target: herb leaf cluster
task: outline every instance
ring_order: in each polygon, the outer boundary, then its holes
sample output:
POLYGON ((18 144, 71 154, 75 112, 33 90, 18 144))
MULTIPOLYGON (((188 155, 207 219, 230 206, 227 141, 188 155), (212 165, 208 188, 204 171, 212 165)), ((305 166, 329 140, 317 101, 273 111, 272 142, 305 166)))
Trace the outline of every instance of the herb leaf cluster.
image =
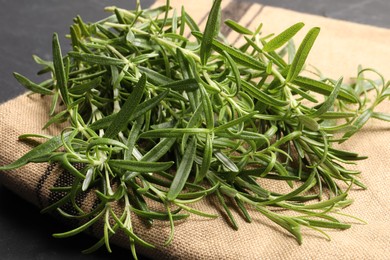
POLYGON ((356 176, 360 173, 345 167, 364 157, 352 152, 338 149, 335 143, 343 142, 354 134, 371 118, 389 121, 389 115, 375 111, 376 106, 390 97, 390 83, 372 69, 360 69, 356 82, 351 84, 325 77, 309 77, 304 73, 307 57, 321 29, 311 28, 296 51, 292 38, 304 27, 303 23, 294 24, 278 35, 261 35, 262 24, 252 31, 231 20, 224 23, 241 36, 245 43, 237 47, 229 45, 224 37, 219 34, 221 0, 215 0, 203 34, 183 6, 180 12, 169 7, 169 3, 159 8, 143 10, 138 3, 136 10, 127 10, 114 7, 105 8, 113 14, 96 23, 84 23, 80 16, 75 18, 69 34, 73 50, 66 54, 62 53, 57 34, 53 35, 53 61, 45 61, 35 56, 35 61, 43 66, 39 74, 51 74, 50 78, 38 84, 17 73, 14 78, 28 89, 36 93, 52 96, 50 119, 44 127, 68 121, 68 126, 57 136, 23 135, 22 138, 43 138, 47 140, 10 165, 0 167, 0 171, 14 169, 29 163, 47 162, 56 163, 74 175, 74 183, 69 187, 56 187, 57 192, 65 193, 63 198, 42 211, 57 211, 66 218, 85 220, 79 227, 54 236, 68 237, 86 230, 98 221, 102 221, 105 236, 85 252, 92 252, 104 244, 110 252, 110 238, 120 229, 128 235, 132 252, 136 258, 135 244, 155 247, 134 233, 132 220, 134 213, 151 224, 157 220, 169 221, 172 231, 166 244, 173 240, 175 221, 195 214, 210 218, 218 216, 200 211, 190 204, 215 195, 233 228, 239 229, 231 207, 237 208, 248 223, 252 221, 251 212, 257 211, 290 233, 301 243, 301 227, 311 228, 328 237, 323 228, 346 229, 351 226, 338 220, 339 210, 353 202, 346 196, 352 184, 365 188, 356 176), (78 206, 76 197, 83 192, 93 192, 99 200, 98 206, 87 212, 78 206), (269 183, 284 183, 290 187, 280 191, 269 183), (375 73, 380 79, 375 81, 364 76, 369 73, 375 73), (77 214, 66 213, 65 206, 71 205, 77 214), (275 207, 289 211, 274 211, 275 207), (119 209, 115 206, 118 202, 123 206, 119 209))

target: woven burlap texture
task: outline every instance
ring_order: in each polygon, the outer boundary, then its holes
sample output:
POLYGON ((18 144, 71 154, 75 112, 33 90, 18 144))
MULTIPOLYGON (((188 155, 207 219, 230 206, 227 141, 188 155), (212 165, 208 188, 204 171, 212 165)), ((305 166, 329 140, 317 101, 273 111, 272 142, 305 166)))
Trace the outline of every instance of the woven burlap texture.
MULTIPOLYGON (((169 229, 165 223, 159 223, 151 229, 146 228, 138 219, 134 219, 137 233, 147 241, 160 245, 156 250, 146 250, 139 248, 141 253, 152 258, 161 259, 390 259, 389 247, 390 235, 389 199, 390 193, 388 186, 390 182, 389 168, 390 164, 390 125, 377 120, 371 120, 360 133, 340 147, 369 156, 369 159, 359 162, 354 168, 362 171, 361 181, 368 186, 368 190, 353 189, 349 194, 356 202, 342 212, 364 219, 369 224, 363 225, 356 221, 346 218, 353 225, 351 229, 343 231, 328 231, 333 240, 329 242, 317 234, 305 229, 303 245, 298 245, 292 237, 259 214, 253 214, 254 220, 251 224, 245 222, 237 215, 239 230, 235 231, 226 223, 223 217, 213 220, 192 216, 187 220, 177 224, 173 243, 167 247, 161 246, 169 234, 169 229)), ((374 67, 383 73, 386 77, 390 76, 388 62, 390 55, 390 31, 383 29, 323 18, 255 4, 236 1, 223 1, 223 17, 237 20, 253 29, 263 21, 265 33, 280 32, 295 22, 302 21, 306 23, 308 29, 312 26, 320 26, 322 31, 308 62, 315 65, 326 75, 350 77, 354 75, 358 64, 368 67, 374 67)), ((12 162, 29 150, 31 146, 17 140, 19 135, 25 133, 42 133, 41 129, 48 117, 48 99, 35 95, 29 96, 23 95, 0 106, 0 166, 12 162)), ((62 175, 60 169, 43 164, 31 164, 20 169, 0 173, 0 182, 19 195, 39 207, 43 207, 53 199, 49 190, 62 175)), ((186 5, 187 11, 203 26, 211 1, 206 0, 198 0, 196 5, 186 5)), ((196 208, 212 213, 219 213, 212 200, 196 204, 196 208)), ((127 248, 127 240, 122 236, 117 236, 114 242, 127 248)), ((92 207, 94 199, 86 197, 84 201, 85 207, 92 207)), ((381 111, 390 113, 390 107, 389 103, 380 107, 381 111)), ((174 7, 180 7, 185 1, 174 1, 170 1, 174 7)), ((233 32, 229 37, 230 41, 235 42, 235 36, 233 32)), ((55 133, 59 130, 55 128, 48 129, 49 133, 55 133)), ((157 1, 156 6, 166 2, 157 1)))

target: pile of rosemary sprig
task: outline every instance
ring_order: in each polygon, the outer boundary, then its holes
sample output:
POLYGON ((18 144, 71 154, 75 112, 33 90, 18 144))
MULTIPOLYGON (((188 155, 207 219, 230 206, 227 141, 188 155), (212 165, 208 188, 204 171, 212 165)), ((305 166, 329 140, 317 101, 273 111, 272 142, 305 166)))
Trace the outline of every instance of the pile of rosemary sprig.
POLYGON ((215 0, 205 29, 202 34, 191 16, 182 8, 180 12, 169 9, 169 4, 155 9, 141 10, 139 2, 133 11, 110 7, 106 9, 114 14, 96 23, 85 23, 78 16, 70 28, 70 38, 73 50, 63 56, 56 33, 53 38, 53 61, 45 61, 35 56, 35 61, 43 66, 39 74, 50 73, 52 78, 36 84, 16 72, 15 77, 23 85, 35 93, 52 96, 50 119, 44 127, 63 122, 70 124, 57 136, 26 134, 22 138, 43 138, 48 140, 13 163, 0 169, 5 170, 17 168, 31 162, 44 162, 57 163, 75 176, 71 187, 55 187, 64 197, 43 211, 57 211, 65 217, 84 221, 80 227, 54 236, 65 237, 82 232, 98 221, 103 221, 104 237, 85 252, 90 252, 105 244, 110 251, 109 240, 120 229, 129 236, 132 253, 136 257, 135 244, 154 247, 134 233, 131 218, 134 213, 151 223, 155 220, 168 220, 172 229, 167 244, 173 239, 175 221, 196 214, 212 218, 217 216, 201 211, 189 204, 215 195, 234 229, 238 228, 229 205, 236 207, 247 221, 251 222, 250 211, 256 210, 292 234, 301 243, 301 226, 319 231, 327 237, 322 228, 346 229, 351 226, 336 219, 339 209, 351 204, 346 193, 352 185, 364 186, 356 177, 359 173, 344 166, 364 158, 353 152, 337 149, 333 144, 345 141, 362 127, 370 117, 390 121, 389 116, 375 111, 375 106, 390 97, 390 83, 373 70, 360 70, 356 82, 350 85, 326 77, 310 78, 302 75, 306 60, 320 29, 316 28, 309 30, 296 52, 291 38, 303 27, 303 23, 295 24, 278 35, 261 35, 261 24, 254 32, 228 19, 225 24, 244 38, 245 44, 239 47, 230 46, 219 32, 221 0, 215 0), (77 203, 77 196, 83 192, 96 192, 99 202, 91 212, 85 212, 77 203), (291 187, 282 193, 266 183, 285 182, 291 187), (374 81, 364 77, 364 71, 375 72, 381 80, 374 81), (113 210, 113 205, 119 201, 123 206, 120 212, 113 210), (73 206, 73 214, 65 211, 64 205, 73 206), (375 97, 367 98, 370 90, 376 93, 375 97), (161 205, 162 211, 154 211, 155 205, 161 205), (290 211, 272 211, 276 207, 290 211))

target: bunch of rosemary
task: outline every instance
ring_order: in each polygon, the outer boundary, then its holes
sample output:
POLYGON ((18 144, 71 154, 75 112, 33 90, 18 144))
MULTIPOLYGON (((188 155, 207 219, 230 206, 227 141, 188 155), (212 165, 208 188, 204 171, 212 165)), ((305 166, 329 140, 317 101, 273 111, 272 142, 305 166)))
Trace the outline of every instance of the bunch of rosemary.
POLYGON ((234 228, 239 228, 228 205, 236 206, 247 221, 251 222, 250 211, 256 210, 292 234, 301 243, 301 226, 311 228, 327 236, 322 228, 346 229, 351 226, 336 219, 339 209, 350 204, 347 193, 352 185, 364 186, 356 177, 360 172, 347 169, 347 165, 364 158, 355 153, 334 148, 334 143, 345 141, 360 129, 370 117, 390 121, 389 116, 375 111, 375 107, 390 96, 389 82, 373 70, 361 70, 355 83, 348 85, 339 80, 322 77, 314 79, 302 75, 306 60, 320 30, 316 27, 309 30, 296 52, 291 38, 303 27, 303 23, 295 24, 278 35, 261 35, 262 24, 253 32, 231 20, 224 21, 226 25, 242 36, 246 43, 239 47, 230 46, 219 32, 221 0, 214 0, 203 34, 183 7, 179 13, 167 6, 142 11, 139 4, 133 11, 110 7, 106 9, 114 14, 101 21, 87 24, 78 16, 70 28, 70 38, 73 50, 66 54, 62 54, 57 35, 53 35, 53 61, 45 61, 35 56, 35 61, 44 67, 39 74, 50 73, 51 78, 38 84, 15 72, 15 77, 23 86, 36 93, 52 96, 50 119, 44 127, 63 122, 70 124, 57 136, 26 134, 20 138, 42 138, 47 140, 10 165, 0 167, 0 170, 10 170, 30 163, 55 162, 75 176, 71 187, 58 187, 53 190, 64 194, 61 199, 42 211, 57 211, 66 218, 80 219, 85 224, 55 237, 68 237, 83 231, 98 221, 103 221, 104 237, 85 252, 90 252, 104 245, 110 250, 109 239, 119 229, 129 236, 132 253, 136 257, 135 244, 154 247, 134 233, 131 218, 134 213, 152 223, 154 219, 170 221, 171 231, 166 244, 170 243, 173 237, 175 221, 195 214, 213 218, 217 216, 199 210, 189 204, 215 195, 234 228), (99 199, 98 206, 86 213, 77 203, 77 195, 93 191, 99 199), (292 188, 282 193, 266 183, 286 182, 292 188), (374 72, 380 77, 379 82, 364 78, 364 71, 374 72), (113 205, 120 201, 123 206, 120 212, 114 210, 113 205), (158 204, 165 210, 157 211, 149 206, 158 204), (74 214, 65 211, 64 205, 73 207, 74 214), (370 100, 367 93, 372 90, 376 95, 370 100), (290 211, 274 211, 273 208, 282 208, 290 211))

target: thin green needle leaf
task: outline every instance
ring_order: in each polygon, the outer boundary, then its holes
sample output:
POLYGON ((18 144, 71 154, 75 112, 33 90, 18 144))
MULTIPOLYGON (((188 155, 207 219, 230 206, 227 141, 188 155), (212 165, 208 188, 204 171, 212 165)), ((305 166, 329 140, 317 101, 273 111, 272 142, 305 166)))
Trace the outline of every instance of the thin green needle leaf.
POLYGON ((138 68, 140 71, 141 72, 145 73, 148 77, 148 81, 149 81, 158 86, 170 84, 174 82, 174 80, 155 71, 146 67, 139 66, 138 68))
POLYGON ((42 129, 47 129, 51 124, 56 123, 61 123, 65 121, 68 117, 68 111, 64 110, 53 116, 49 119, 43 127, 42 129))
POLYGON ((220 25, 221 11, 221 4, 222 0, 214 0, 212 7, 208 16, 208 18, 203 35, 200 48, 200 56, 201 62, 204 66, 206 64, 209 57, 211 53, 212 47, 212 42, 214 38, 218 35, 220 25))
POLYGON ((102 79, 101 77, 97 77, 87 82, 80 84, 78 84, 74 86, 69 89, 69 93, 76 95, 82 95, 94 88, 95 88, 100 84, 101 84, 102 79))
POLYGON ((313 171, 310 175, 308 179, 306 180, 304 184, 303 184, 298 188, 284 195, 278 197, 274 199, 268 200, 270 201, 262 202, 258 203, 259 206, 270 205, 275 203, 278 202, 290 200, 296 196, 303 193, 311 188, 316 184, 315 177, 315 171, 313 171))
POLYGON ((68 92, 67 79, 64 65, 61 50, 60 44, 58 38, 58 34, 54 33, 52 41, 53 61, 55 75, 57 83, 57 86, 60 91, 62 99, 65 104, 65 105, 69 105, 71 103, 68 92))
POLYGON ((170 168, 173 164, 173 162, 148 162, 144 161, 124 160, 120 160, 112 159, 108 161, 108 163, 111 167, 115 167, 121 169, 134 172, 143 172, 147 173, 152 172, 157 172, 164 171, 170 168))
POLYGON ((298 119, 300 123, 301 123, 308 129, 314 131, 318 131, 320 128, 319 123, 318 125, 317 121, 310 117, 305 115, 298 115, 298 119))
POLYGON ((262 53, 269 59, 274 62, 277 66, 284 69, 287 65, 283 58, 273 51, 272 51, 269 53, 264 52, 263 49, 261 49, 259 45, 250 38, 246 36, 244 36, 244 37, 247 42, 248 46, 250 46, 254 48, 257 52, 262 53))
MULTIPOLYGON (((168 95, 169 91, 170 90, 167 90, 157 96, 147 100, 138 105, 137 106, 133 114, 129 119, 129 122, 139 117, 140 116, 144 115, 149 111, 156 106, 168 95)), ((93 130, 105 129, 109 127, 112 123, 114 119, 116 116, 115 114, 111 114, 89 125, 89 127, 93 130)))
POLYGON ((335 204, 341 202, 345 200, 348 194, 346 193, 342 193, 342 194, 329 199, 318 203, 305 205, 303 206, 299 206, 300 209, 323 209, 329 207, 334 207, 335 204))
POLYGON ((320 31, 320 28, 316 27, 310 30, 305 37, 302 42, 296 54, 288 72, 286 79, 287 83, 292 81, 298 76, 302 69, 305 63, 311 49, 320 31))
POLYGON ((339 229, 349 229, 351 226, 352 225, 338 222, 324 221, 311 219, 305 218, 301 218, 303 219, 311 226, 326 228, 339 229))
POLYGON ((353 135, 360 129, 364 126, 365 123, 369 120, 373 113, 373 110, 371 109, 367 109, 353 122, 352 126, 355 128, 345 133, 342 138, 344 139, 344 141, 346 140, 353 135))
POLYGON ((318 117, 327 112, 334 106, 334 103, 336 99, 341 88, 342 83, 343 79, 341 77, 336 83, 334 89, 322 105, 313 113, 308 116, 313 117, 318 117))
POLYGON ((199 87, 199 85, 196 79, 186 79, 182 80, 178 80, 171 83, 166 84, 159 87, 166 88, 168 88, 177 91, 185 91, 189 92, 197 90, 199 87))
POLYGON ((172 202, 181 208, 193 214, 199 215, 200 216, 210 218, 214 218, 212 219, 218 218, 218 215, 206 213, 187 206, 184 204, 174 201, 172 202))
POLYGON ((93 218, 84 224, 72 230, 62 233, 57 233, 53 234, 53 237, 60 238, 64 238, 76 235, 77 234, 82 232, 91 226, 102 217, 105 212, 105 210, 103 210, 93 218))
POLYGON ((253 35, 253 32, 247 28, 230 19, 228 19, 223 22, 228 26, 228 27, 237 32, 241 34, 252 35, 253 35))
POLYGON ((302 135, 302 132, 300 131, 295 131, 285 136, 278 140, 274 143, 271 145, 277 147, 290 141, 294 140, 298 138, 302 135))
POLYGON ((128 63, 128 62, 121 59, 105 56, 84 53, 72 51, 71 51, 67 54, 71 57, 78 60, 90 63, 106 66, 111 66, 111 65, 115 66, 124 65, 128 63))
POLYGON ((236 125, 243 123, 251 118, 259 112, 256 111, 240 117, 236 119, 230 121, 226 123, 215 128, 214 129, 215 134, 217 132, 223 131, 236 125))
MULTIPOLYGON (((212 42, 214 49, 219 53, 223 53, 221 52, 226 51, 237 63, 241 64, 250 68, 261 70, 265 70, 266 66, 262 62, 239 50, 233 47, 227 45, 219 41, 214 39, 212 42)), ((192 32, 193 35, 199 39, 203 39, 203 35, 199 32, 192 32)))
POLYGON ((223 153, 220 151, 215 151, 214 154, 217 159, 229 170, 233 172, 239 172, 239 169, 235 163, 227 156, 223 153))
POLYGON ((18 73, 14 72, 13 74, 16 79, 18 82, 29 90, 34 92, 37 93, 45 95, 51 95, 53 94, 51 90, 45 88, 29 80, 29 79, 18 73))
POLYGON ((172 201, 177 197, 184 187, 186 183, 192 168, 193 163, 194 163, 196 152, 196 138, 190 138, 189 143, 188 141, 188 146, 184 154, 171 185, 167 194, 167 200, 172 201))
POLYGON ((176 141, 176 139, 174 138, 164 138, 141 158, 141 161, 145 161, 154 162, 158 160, 168 152, 176 141))
POLYGON ((281 47, 285 44, 292 38, 296 35, 296 34, 304 25, 305 24, 301 22, 295 24, 276 36, 264 45, 263 51, 266 52, 270 52, 275 50, 281 47))
POLYGON ((133 91, 129 96, 119 112, 115 116, 111 124, 107 129, 103 137, 109 138, 113 138, 127 126, 129 120, 132 116, 143 95, 146 83, 146 76, 144 73, 139 80, 133 91))
POLYGON ((209 170, 211 163, 213 152, 213 146, 212 139, 212 135, 208 134, 206 136, 206 140, 203 153, 202 162, 201 166, 195 181, 197 183, 201 182, 204 178, 209 170))
MULTIPOLYGON (((292 83, 306 90, 308 90, 321 94, 328 96, 331 94, 334 89, 334 86, 332 86, 323 82, 305 77, 299 76, 292 82, 292 83)), ((341 88, 337 98, 353 103, 358 103, 358 101, 357 97, 353 94, 348 92, 342 88, 341 88)))
MULTIPOLYGON (((159 220, 169 220, 168 214, 166 213, 159 212, 149 211, 140 210, 135 208, 131 208, 131 211, 135 213, 135 214, 144 218, 147 218, 159 220)), ((172 214, 172 219, 175 220, 180 220, 188 218, 191 215, 187 214, 172 214)))
POLYGON ((385 121, 390 122, 390 115, 388 114, 377 112, 373 112, 372 114, 372 118, 374 118, 385 121))
POLYGON ((239 70, 236 64, 229 54, 225 51, 223 51, 223 54, 226 58, 232 71, 234 78, 235 76, 236 90, 234 94, 233 92, 233 96, 237 96, 237 95, 241 90, 241 79, 239 70))
POLYGON ((166 129, 161 129, 151 130, 147 132, 142 133, 139 138, 169 138, 180 137, 185 134, 191 135, 206 134, 210 133, 210 129, 200 128, 170 128, 166 129))
POLYGON ((94 138, 93 140, 89 142, 89 144, 86 149, 88 151, 92 149, 93 147, 98 146, 105 146, 107 145, 112 146, 116 146, 124 149, 128 149, 128 147, 126 145, 119 141, 113 139, 107 138, 94 138))
POLYGON ((202 103, 203 107, 203 111, 205 116, 206 126, 208 129, 212 129, 214 126, 214 113, 209 96, 206 91, 206 89, 202 86, 201 85, 200 90, 201 96, 203 101, 202 103))
POLYGON ((288 101, 281 100, 277 99, 270 95, 257 88, 250 83, 244 80, 241 80, 243 89, 244 89, 255 98, 264 103, 270 106, 282 107, 287 105, 289 104, 288 101))
MULTIPOLYGON (((15 169, 23 166, 38 157, 41 157, 45 155, 49 156, 52 152, 56 150, 62 146, 62 140, 61 136, 56 136, 45 142, 37 146, 18 159, 12 163, 4 166, 0 166, 0 171, 3 171, 15 169)), ((67 140, 71 134, 71 132, 69 132, 64 134, 64 140, 67 140)))
POLYGON ((225 211, 230 221, 233 228, 233 229, 238 230, 238 225, 231 211, 227 205, 224 198, 220 193, 218 189, 216 193, 218 199, 225 211))
POLYGON ((273 212, 263 207, 256 207, 261 213, 271 220, 285 229, 293 235, 297 240, 300 245, 302 242, 302 235, 300 229, 300 225, 290 217, 281 215, 273 212))
MULTIPOLYGON (((155 246, 143 240, 133 233, 132 228, 125 227, 123 223, 122 224, 122 220, 117 218, 116 214, 111 214, 113 217, 116 223, 117 224, 119 225, 126 235, 127 235, 136 242, 141 245, 146 247, 147 248, 155 248, 155 246)), ((114 228, 116 226, 115 224, 114 228)))
POLYGON ((296 93, 300 95, 301 97, 306 99, 314 103, 318 103, 318 100, 313 96, 311 94, 304 91, 289 84, 288 87, 293 91, 291 92, 296 93))

